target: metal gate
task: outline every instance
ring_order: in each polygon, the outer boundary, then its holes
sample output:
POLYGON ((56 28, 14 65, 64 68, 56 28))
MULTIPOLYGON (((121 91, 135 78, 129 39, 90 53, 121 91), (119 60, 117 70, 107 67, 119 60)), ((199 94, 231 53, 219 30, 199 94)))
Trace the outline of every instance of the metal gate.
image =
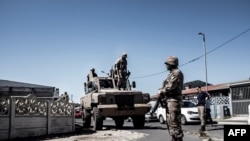
POLYGON ((243 86, 239 87, 231 87, 230 92, 231 90, 232 100, 232 111, 234 116, 240 116, 244 115, 242 116, 248 115, 248 106, 250 103, 250 86, 243 86))
POLYGON ((217 96, 219 97, 212 97, 211 100, 211 114, 212 118, 225 118, 225 116, 229 116, 231 115, 230 108, 231 107, 230 104, 230 97, 228 96, 219 96, 221 97, 217 96))

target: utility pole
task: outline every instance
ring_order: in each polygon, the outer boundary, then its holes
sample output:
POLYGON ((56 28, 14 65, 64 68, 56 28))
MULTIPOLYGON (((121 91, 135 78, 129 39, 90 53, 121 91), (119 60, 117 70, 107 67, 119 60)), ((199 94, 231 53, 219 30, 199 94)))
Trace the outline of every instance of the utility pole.
POLYGON ((205 34, 201 32, 199 33, 198 34, 198 35, 202 35, 203 37, 203 44, 205 55, 204 53, 205 59, 205 67, 206 81, 206 92, 208 92, 208 88, 207 77, 207 59, 206 54, 207 56, 206 49, 205 38, 205 34))

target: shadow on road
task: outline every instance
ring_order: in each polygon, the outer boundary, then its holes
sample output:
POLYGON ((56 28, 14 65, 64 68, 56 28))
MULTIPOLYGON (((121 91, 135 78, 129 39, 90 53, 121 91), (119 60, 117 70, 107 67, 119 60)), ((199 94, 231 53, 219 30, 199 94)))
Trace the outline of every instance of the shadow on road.
MULTIPOLYGON (((83 124, 77 123, 75 125, 75 132, 67 133, 62 133, 46 135, 30 137, 22 138, 17 138, 9 140, 11 141, 35 141, 48 140, 62 138, 67 138, 73 136, 86 135, 90 135, 95 133, 97 133, 90 128, 83 128, 82 125, 83 124)), ((140 129, 135 129, 132 124, 132 123, 125 124, 122 128, 118 129, 113 123, 114 122, 109 122, 111 123, 105 124, 103 126, 103 130, 121 130, 119 129, 126 130, 148 130, 152 129, 159 130, 167 130, 167 127, 165 126, 163 127, 159 125, 149 124, 151 123, 145 123, 145 124, 144 128, 140 129)))
POLYGON ((104 128, 104 130, 112 130, 116 129, 116 130, 120 129, 125 130, 140 130, 155 129, 165 130, 168 128, 164 128, 160 126, 149 126, 145 125, 144 128, 140 129, 137 129, 132 126, 124 126, 121 128, 116 128, 116 126, 112 125, 105 125, 104 128))
POLYGON ((66 138, 71 136, 82 135, 87 135, 95 133, 96 132, 90 129, 86 129, 82 128, 83 127, 76 124, 75 127, 75 132, 67 133, 52 134, 48 135, 38 136, 23 138, 17 138, 10 140, 13 141, 36 141, 47 140, 51 139, 66 138))

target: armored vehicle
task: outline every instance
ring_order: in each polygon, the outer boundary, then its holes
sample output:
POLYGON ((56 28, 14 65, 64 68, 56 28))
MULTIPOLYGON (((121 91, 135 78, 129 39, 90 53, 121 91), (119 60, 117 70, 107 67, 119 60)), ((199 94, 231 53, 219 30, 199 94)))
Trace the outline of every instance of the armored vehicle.
POLYGON ((126 81, 126 89, 118 89, 117 85, 118 79, 117 79, 111 69, 111 75, 104 77, 93 77, 90 71, 89 77, 89 81, 84 83, 85 94, 80 100, 83 111, 83 126, 86 128, 91 128, 94 130, 101 130, 103 126, 103 121, 107 118, 112 118, 115 122, 116 128, 123 128, 124 120, 128 118, 132 118, 134 128, 140 129, 144 127, 145 119, 145 114, 150 111, 151 105, 147 104, 150 99, 150 95, 147 93, 142 93, 141 91, 133 90, 131 89, 135 87, 135 82, 130 83, 128 79, 126 81))

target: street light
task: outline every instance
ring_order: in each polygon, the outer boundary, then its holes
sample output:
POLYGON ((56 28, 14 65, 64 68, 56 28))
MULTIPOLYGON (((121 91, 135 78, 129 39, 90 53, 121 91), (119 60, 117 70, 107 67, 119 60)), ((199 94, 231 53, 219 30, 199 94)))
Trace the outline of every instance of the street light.
POLYGON ((109 74, 103 71, 100 71, 103 73, 109 76, 109 74))
POLYGON ((207 84, 208 86, 207 81, 207 67, 206 54, 207 54, 206 51, 205 36, 205 34, 201 32, 199 33, 198 34, 198 35, 202 35, 203 37, 203 43, 205 54, 204 53, 205 57, 205 65, 206 79, 206 92, 208 92, 208 88, 207 84))

